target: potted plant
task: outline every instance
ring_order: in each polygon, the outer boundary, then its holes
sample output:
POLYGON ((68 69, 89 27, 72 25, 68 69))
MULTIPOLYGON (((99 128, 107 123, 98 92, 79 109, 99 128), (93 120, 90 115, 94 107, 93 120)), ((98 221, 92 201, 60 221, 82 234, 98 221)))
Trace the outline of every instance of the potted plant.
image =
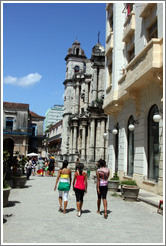
POLYGON ((112 178, 108 180, 108 190, 115 191, 115 192, 118 191, 119 185, 119 175, 118 177, 117 172, 115 172, 112 178))
POLYGON ((26 162, 26 159, 23 157, 21 157, 25 159, 20 159, 20 161, 18 161, 17 156, 14 156, 13 159, 13 165, 12 174, 13 184, 13 188, 23 188, 25 185, 27 178, 26 174, 25 176, 24 173, 24 166, 26 162))
POLYGON ((134 180, 124 180, 120 182, 121 186, 121 191, 122 197, 125 201, 126 198, 137 200, 139 192, 139 188, 140 189, 137 185, 136 181, 134 180))
POLYGON ((8 151, 3 151, 3 207, 6 207, 8 204, 8 200, 11 188, 8 184, 6 179, 6 175, 8 167, 8 160, 10 155, 8 151))

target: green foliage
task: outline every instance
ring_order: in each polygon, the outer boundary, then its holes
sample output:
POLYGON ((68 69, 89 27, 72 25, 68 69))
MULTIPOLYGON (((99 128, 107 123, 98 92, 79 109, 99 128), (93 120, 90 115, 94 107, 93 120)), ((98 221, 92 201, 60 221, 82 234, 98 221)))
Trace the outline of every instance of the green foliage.
POLYGON ((119 175, 118 177, 117 173, 116 171, 111 179, 112 180, 119 180, 119 175))
POLYGON ((112 194, 112 196, 117 197, 119 196, 116 192, 112 194))
POLYGON ((3 151, 3 173, 5 177, 6 175, 6 174, 8 166, 8 162, 10 155, 10 153, 6 150, 7 151, 3 151))
POLYGON ((130 185, 137 186, 137 184, 135 180, 124 180, 119 183, 122 185, 130 185))
POLYGON ((4 175, 3 182, 3 188, 5 189, 10 187, 7 182, 5 178, 5 177, 4 175))

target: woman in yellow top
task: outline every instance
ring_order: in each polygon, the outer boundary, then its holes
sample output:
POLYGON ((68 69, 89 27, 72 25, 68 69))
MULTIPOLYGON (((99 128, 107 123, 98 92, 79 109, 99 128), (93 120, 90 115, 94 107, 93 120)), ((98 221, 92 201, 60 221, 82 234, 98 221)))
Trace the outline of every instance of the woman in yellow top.
POLYGON ((62 168, 59 170, 55 185, 54 190, 55 191, 59 180, 58 191, 59 189, 59 202, 60 206, 59 211, 64 213, 65 215, 67 205, 68 203, 68 194, 70 189, 71 183, 71 178, 72 180, 71 174, 71 170, 67 168, 68 165, 68 161, 66 160, 64 160, 62 168), (62 209, 62 196, 63 194, 64 208, 65 209, 62 209))

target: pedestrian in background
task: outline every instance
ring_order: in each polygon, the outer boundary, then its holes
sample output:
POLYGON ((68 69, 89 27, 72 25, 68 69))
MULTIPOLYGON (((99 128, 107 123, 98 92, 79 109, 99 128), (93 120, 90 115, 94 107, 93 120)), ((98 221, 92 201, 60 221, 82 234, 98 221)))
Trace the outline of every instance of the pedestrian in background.
POLYGON ((75 172, 76 170, 77 172, 78 166, 80 162, 79 158, 78 157, 75 163, 75 172))
POLYGON ((104 218, 107 219, 107 202, 106 198, 108 189, 108 179, 110 172, 108 168, 107 169, 105 160, 101 160, 99 161, 100 167, 97 171, 97 184, 98 200, 98 204, 97 202, 98 208, 98 213, 100 213, 100 209, 101 199, 102 197, 104 209, 104 218))
POLYGON ((71 181, 72 179, 71 175, 71 171, 68 167, 67 169, 68 163, 68 161, 66 160, 64 160, 62 168, 58 171, 58 174, 55 185, 54 190, 55 191, 57 187, 58 181, 59 181, 58 189, 59 191, 59 202, 60 206, 59 208, 59 212, 62 212, 62 210, 64 215, 66 213, 66 209, 68 202, 68 196, 71 185, 71 181), (64 203, 64 208, 62 208, 62 199, 64 203))
POLYGON ((83 171, 84 165, 83 163, 79 163, 78 166, 77 171, 75 173, 73 181, 73 191, 75 191, 76 200, 77 212, 77 216, 80 217, 82 212, 83 201, 84 193, 87 192, 87 176, 86 172, 83 171))
POLYGON ((49 173, 52 177, 54 172, 55 166, 55 159, 52 155, 49 160, 49 169, 48 167, 49 171, 49 173))
MULTIPOLYGON (((101 214, 100 213, 100 208, 101 202, 101 198, 98 192, 97 183, 96 181, 96 187, 98 199, 97 200, 97 213, 101 214)), ((96 169, 97 167, 96 174, 96 178, 97 176, 97 172, 100 167, 100 161, 103 159, 100 158, 98 162, 96 164, 96 169)))
POLYGON ((27 163, 25 165, 27 176, 27 180, 29 180, 29 178, 32 172, 32 162, 30 158, 27 158, 27 163))

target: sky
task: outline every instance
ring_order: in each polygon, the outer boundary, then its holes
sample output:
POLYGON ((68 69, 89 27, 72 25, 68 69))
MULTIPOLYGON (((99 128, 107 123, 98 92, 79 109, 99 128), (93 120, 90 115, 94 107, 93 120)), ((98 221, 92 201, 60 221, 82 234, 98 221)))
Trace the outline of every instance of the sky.
POLYGON ((106 2, 100 3, 83 3, 79 2, 73 3, 59 3, 55 2, 49 3, 45 2, 33 3, 6 3, 3 4, 3 101, 19 103, 25 103, 29 104, 29 109, 39 115, 44 116, 47 110, 55 104, 62 105, 65 103, 63 101, 64 87, 63 83, 65 79, 66 67, 65 55, 66 57, 68 50, 76 39, 81 43, 81 47, 85 52, 85 54, 90 60, 92 49, 98 41, 98 32, 100 31, 100 44, 105 47, 106 2))

